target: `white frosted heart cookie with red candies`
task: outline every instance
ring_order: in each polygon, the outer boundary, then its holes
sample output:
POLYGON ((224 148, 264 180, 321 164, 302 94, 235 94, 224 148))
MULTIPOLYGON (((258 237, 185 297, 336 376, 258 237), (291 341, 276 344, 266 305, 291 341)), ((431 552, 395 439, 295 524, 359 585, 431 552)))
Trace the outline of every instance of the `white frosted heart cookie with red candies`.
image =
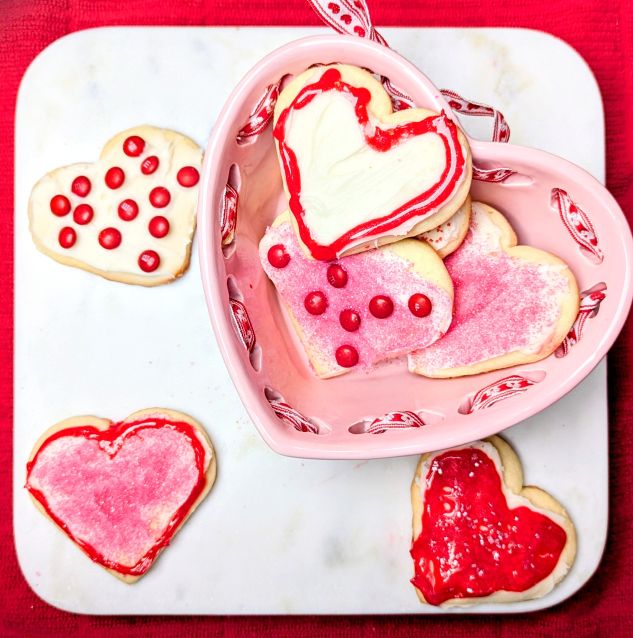
POLYGON ((30 230, 35 244, 42 252, 63 264, 78 267, 109 279, 126 283, 152 286, 169 282, 182 275, 188 267, 195 224, 202 151, 197 144, 187 137, 176 132, 149 126, 139 126, 116 135, 105 146, 96 163, 80 163, 56 169, 46 175, 34 186, 29 203, 30 230))
POLYGON ((445 264, 454 285, 455 297, 453 323, 441 341, 409 355, 409 370, 427 377, 454 377, 475 374, 540 360, 551 354, 562 342, 576 319, 579 306, 579 292, 574 276, 567 264, 554 255, 533 247, 517 245, 517 238, 511 226, 502 214, 485 204, 473 201, 469 232, 459 248, 445 259, 445 264))
POLYGON ((411 239, 342 258, 336 262, 326 263, 310 259, 301 248, 291 224, 289 213, 284 213, 266 232, 259 245, 260 259, 264 270, 275 286, 316 374, 322 378, 332 377, 354 369, 365 369, 382 360, 398 356, 433 343, 447 331, 451 322, 453 293, 452 284, 442 261, 435 251, 423 242, 411 239))
POLYGON ((35 445, 27 465, 26 487, 38 509, 51 520, 91 559, 117 577, 131 583, 143 576, 212 487, 216 474, 216 460, 212 445, 202 426, 188 415, 163 408, 150 408, 133 414, 120 423, 92 416, 71 417, 46 431, 35 445))
POLYGON ((308 254, 319 260, 329 260, 416 235, 440 225, 458 210, 468 195, 472 171, 470 150, 466 138, 447 114, 417 108, 393 112, 390 98, 378 80, 368 72, 355 66, 337 64, 329 66, 316 66, 295 77, 281 92, 274 111, 274 134, 281 166, 284 185, 296 230, 308 254))
POLYGON ((463 242, 467 234, 470 222, 471 206, 471 199, 469 196, 464 203, 456 213, 438 227, 425 232, 419 235, 418 239, 426 241, 443 259, 455 251, 463 242))
POLYGON ((411 553, 414 563, 413 584, 421 602, 436 605, 449 606, 526 600, 541 597, 553 589, 568 573, 576 554, 576 535, 573 523, 564 509, 551 495, 536 487, 524 486, 521 464, 513 449, 500 437, 494 436, 489 439, 446 450, 425 454, 420 458, 411 487, 413 518, 413 538, 411 553))

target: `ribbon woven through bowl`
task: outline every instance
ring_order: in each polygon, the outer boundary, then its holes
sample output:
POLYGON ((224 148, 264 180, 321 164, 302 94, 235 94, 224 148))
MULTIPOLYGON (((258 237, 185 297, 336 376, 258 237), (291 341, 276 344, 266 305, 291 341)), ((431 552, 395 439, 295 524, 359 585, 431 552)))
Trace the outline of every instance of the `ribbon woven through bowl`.
POLYGON ((633 247, 630 231, 620 208, 605 188, 584 170, 549 153, 513 145, 469 139, 474 165, 483 177, 472 182, 473 200, 486 202, 506 215, 522 242, 556 254, 569 264, 582 291, 580 312, 572 330, 556 353, 541 361, 469 377, 431 380, 408 372, 405 358, 382 364, 370 372, 357 371, 327 380, 318 379, 311 370, 302 348, 259 261, 258 244, 268 225, 287 207, 270 124, 281 81, 316 64, 339 62, 364 67, 390 80, 418 106, 450 114, 459 108, 457 97, 444 96, 415 66, 393 51, 370 40, 332 34, 294 41, 263 58, 238 84, 218 118, 206 150, 198 213, 199 243, 203 285, 213 327, 228 370, 251 417, 266 442, 279 453, 306 458, 373 458, 415 454, 457 445, 494 434, 546 408, 578 384, 604 356, 623 326, 632 300, 631 266, 633 247))

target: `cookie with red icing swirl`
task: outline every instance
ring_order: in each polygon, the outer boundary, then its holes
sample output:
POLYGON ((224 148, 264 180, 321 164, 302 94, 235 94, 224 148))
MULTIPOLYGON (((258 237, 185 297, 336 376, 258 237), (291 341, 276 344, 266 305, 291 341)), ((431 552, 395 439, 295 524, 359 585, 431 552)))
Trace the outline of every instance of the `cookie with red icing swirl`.
POLYGON ((370 73, 356 66, 335 64, 313 67, 295 77, 281 92, 274 111, 274 136, 280 161, 283 181, 294 223, 303 246, 314 259, 326 261, 419 234, 440 225, 458 210, 468 195, 472 171, 471 152, 466 138, 447 113, 437 113, 420 107, 393 112, 390 98, 378 80, 370 73))

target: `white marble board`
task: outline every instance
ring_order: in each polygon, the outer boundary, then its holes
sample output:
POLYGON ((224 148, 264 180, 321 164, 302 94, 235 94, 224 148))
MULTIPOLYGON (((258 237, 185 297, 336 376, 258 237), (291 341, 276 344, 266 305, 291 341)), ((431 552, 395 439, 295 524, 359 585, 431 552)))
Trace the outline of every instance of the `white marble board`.
MULTIPOLYGON (((358 462, 305 460, 281 457, 268 449, 254 429, 223 365, 206 312, 195 249, 189 273, 175 284, 152 289, 117 284, 53 262, 35 249, 28 232, 27 203, 32 184, 51 168, 97 157, 104 142, 117 131, 145 122, 182 131, 204 146, 217 113, 236 82, 262 55, 295 38, 324 30, 289 28, 105 28, 74 33, 50 45, 30 66, 19 90, 16 123, 14 519, 19 561, 28 582, 39 596, 57 607, 86 614, 283 614, 446 613, 418 603, 411 584, 409 486, 417 459, 413 457, 358 462), (28 453, 43 429, 70 415, 94 414, 119 420, 139 408, 161 405, 187 411, 204 423, 215 442, 220 472, 213 491, 144 579, 132 586, 121 583, 94 564, 33 507, 23 487, 28 453)), ((438 85, 501 108, 511 125, 513 142, 545 149, 578 163, 604 181, 604 140, 602 103, 595 80, 582 58, 564 43, 540 32, 526 30, 393 28, 382 31, 390 44, 414 62, 438 85)), ((527 481, 549 490, 566 505, 579 530, 579 553, 572 571, 558 588, 541 600, 507 605, 484 605, 467 611, 505 613, 546 608, 568 597, 585 583, 600 562, 607 529, 607 451, 606 366, 604 361, 575 391, 538 415, 505 432, 523 461, 527 481)), ((488 121, 465 122, 474 135, 487 135, 488 121)))

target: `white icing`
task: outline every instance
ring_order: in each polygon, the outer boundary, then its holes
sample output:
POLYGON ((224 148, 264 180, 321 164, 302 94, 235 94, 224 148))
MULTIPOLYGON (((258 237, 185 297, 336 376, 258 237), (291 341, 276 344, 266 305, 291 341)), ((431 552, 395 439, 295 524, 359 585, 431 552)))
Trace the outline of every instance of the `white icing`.
POLYGON ((180 135, 151 127, 141 127, 129 131, 96 162, 76 164, 58 169, 48 174, 37 183, 31 197, 31 231, 44 248, 62 258, 73 258, 102 271, 148 277, 163 277, 180 269, 185 259, 195 226, 198 186, 187 188, 178 184, 176 176, 179 169, 185 166, 193 166, 200 172, 202 151, 180 135), (105 250, 98 242, 99 231, 112 226, 121 232, 122 242, 117 249, 105 250), (127 135, 139 134, 146 142, 142 155, 130 158, 122 151, 122 144, 127 135), (146 250, 155 250, 160 258, 160 266, 151 273, 142 272, 138 264, 139 255, 146 250), (159 215, 169 219, 170 231, 164 238, 155 238, 149 233, 148 224, 153 217, 159 215), (149 192, 158 185, 169 189, 171 202, 165 208, 154 208, 149 201, 149 192), (117 207, 123 200, 131 198, 139 205, 139 213, 133 221, 124 221, 118 216, 117 207), (119 166, 125 172, 125 181, 121 187, 113 190, 106 186, 104 179, 106 171, 113 166, 119 166), (71 212, 61 217, 54 215, 50 208, 50 198, 59 194, 66 196, 71 202, 71 212), (82 226, 73 221, 73 210, 80 204, 89 204, 95 211, 91 222, 82 226), (72 181, 79 175, 86 175, 91 181, 91 192, 85 197, 80 197, 71 192, 72 181), (58 239, 59 231, 68 225, 77 232, 77 242, 69 249, 61 248, 58 239), (154 154, 159 158, 159 168, 151 175, 142 174, 140 168, 143 159, 154 154))
MULTIPOLYGON (((301 200, 305 213, 305 221, 315 241, 327 245, 356 226, 390 213, 433 186, 439 181, 446 164, 444 144, 438 133, 429 133, 411 138, 400 143, 387 152, 377 151, 368 146, 356 117, 352 98, 336 91, 328 91, 317 96, 306 106, 290 113, 286 126, 286 143, 295 152, 301 176, 301 200)), ((371 125, 379 124, 382 129, 389 128, 372 119, 370 114, 371 125)), ((409 229, 420 219, 414 219, 408 222, 409 229)))
POLYGON ((448 220, 436 228, 432 229, 421 234, 420 237, 424 239, 435 249, 440 251, 453 242, 458 238, 464 223, 467 212, 463 206, 448 220))
MULTIPOLYGON (((452 599, 442 603, 441 607, 460 606, 468 606, 483 601, 489 602, 495 600, 502 602, 508 602, 513 600, 537 598, 549 593, 569 570, 569 566, 565 563, 563 551, 553 571, 546 577, 529 589, 522 592, 512 592, 501 590, 487 597, 473 598, 452 599)), ((479 449, 492 460, 501 479, 502 491, 510 509, 525 507, 546 516, 559 525, 564 528, 565 518, 555 512, 537 507, 527 498, 511 491, 506 485, 503 479, 503 467, 498 450, 491 442, 479 440, 472 443, 450 448, 451 450, 468 449, 479 449)), ((422 464, 421 470, 414 479, 421 495, 420 512, 424 510, 424 500, 426 477, 435 458, 448 450, 444 449, 429 455, 422 464)))

